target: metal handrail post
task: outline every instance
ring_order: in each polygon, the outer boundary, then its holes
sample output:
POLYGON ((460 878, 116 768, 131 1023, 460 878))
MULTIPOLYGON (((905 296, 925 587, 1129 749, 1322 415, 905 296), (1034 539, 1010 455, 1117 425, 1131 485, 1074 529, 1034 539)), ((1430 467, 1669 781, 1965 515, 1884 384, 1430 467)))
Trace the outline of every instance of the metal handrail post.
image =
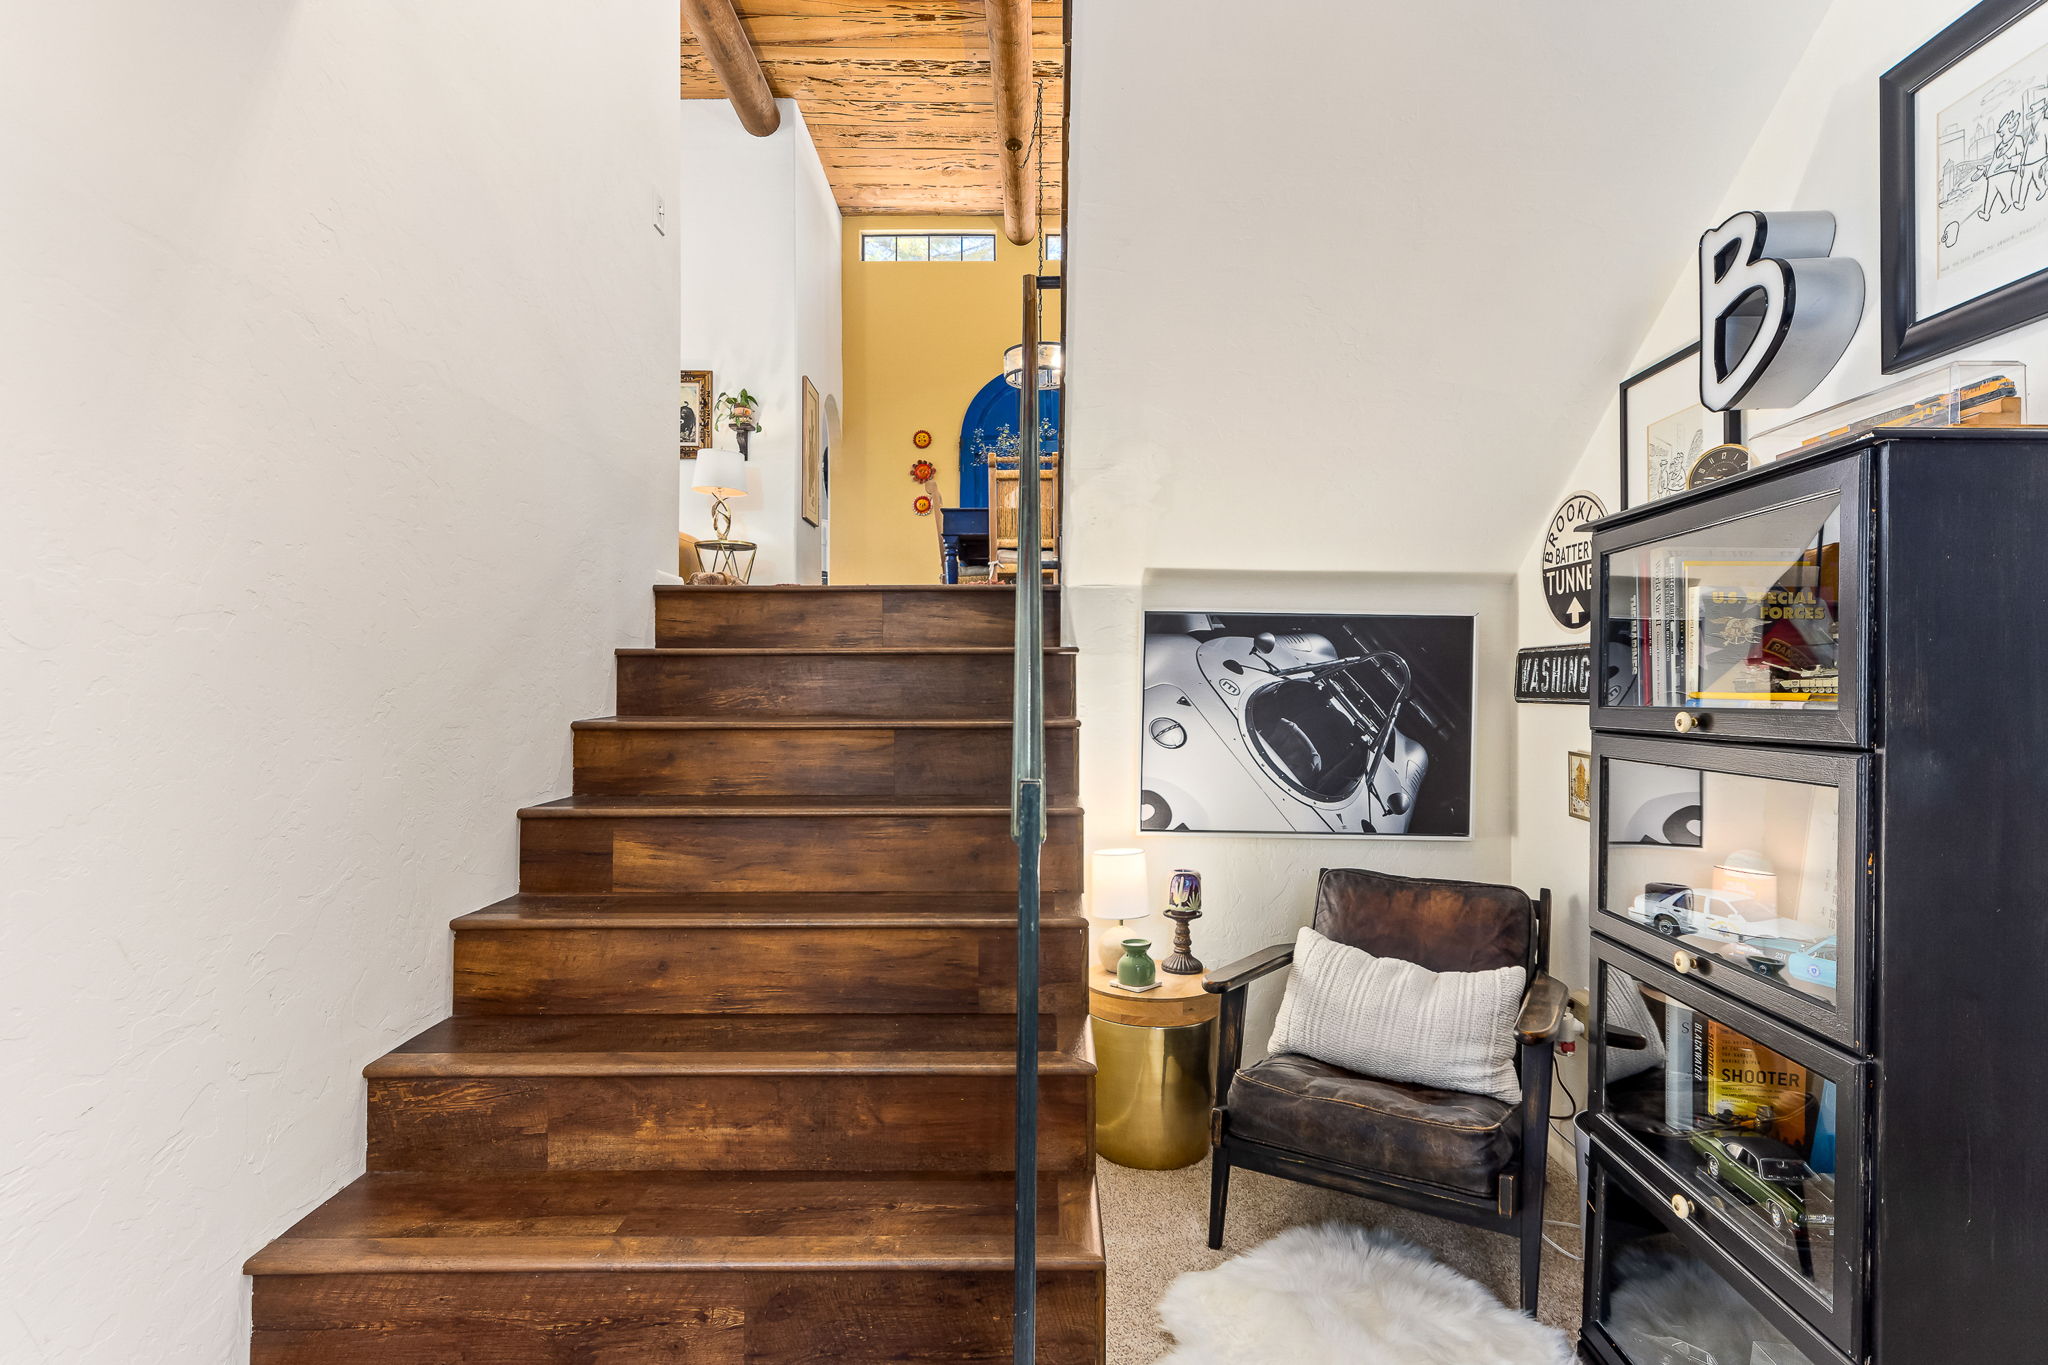
POLYGON ((1034 1365, 1036 1337, 1037 1132, 1039 1091, 1038 1056, 1040 951, 1039 928, 1041 854, 1046 830, 1044 795, 1043 597, 1041 544, 1042 492, 1038 386, 1039 287, 1036 275, 1025 277, 1023 296, 1023 373, 1021 382, 1013 703, 1013 833, 1018 849, 1018 868, 1015 1197, 1013 1358, 1017 1365, 1034 1365))

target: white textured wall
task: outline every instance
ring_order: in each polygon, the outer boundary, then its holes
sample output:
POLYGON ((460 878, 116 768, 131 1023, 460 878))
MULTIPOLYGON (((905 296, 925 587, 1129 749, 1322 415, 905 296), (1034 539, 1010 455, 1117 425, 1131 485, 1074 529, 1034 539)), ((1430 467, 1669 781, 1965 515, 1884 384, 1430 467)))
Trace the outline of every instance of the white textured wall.
POLYGON ((1176 605, 1398 612, 1416 592, 1455 597, 1481 611, 1479 837, 1453 845, 1395 840, 1149 838, 1156 881, 1180 858, 1216 888, 1199 934, 1206 961, 1287 937, 1308 917, 1314 872, 1326 864, 1483 879, 1513 876, 1505 831, 1516 775, 1510 690, 1515 604, 1508 582, 1670 278, 1670 240, 1689 241, 1747 149, 1826 0, 1726 0, 1713 10, 1612 0, 1505 6, 1494 0, 1300 0, 1281 23, 1247 26, 1230 0, 1122 0, 1076 7, 1071 102, 1066 570, 1069 634, 1081 646, 1083 791, 1091 846, 1126 844, 1135 836, 1139 612, 1166 582, 1199 584, 1206 599, 1176 605))
MULTIPOLYGON (((1748 413, 1749 431, 1762 431, 1796 415, 1851 398, 1912 373, 1886 376, 1880 372, 1877 82, 1881 74, 1971 7, 1967 0, 1857 0, 1831 9, 1771 111, 1748 157, 1692 233, 1674 235, 1668 243, 1669 269, 1656 319, 1613 381, 1698 339, 1696 236, 1738 210, 1830 210, 1839 220, 1835 254, 1861 261, 1866 275, 1866 315, 1843 361, 1798 409, 1748 413)), ((1587 900, 1590 880, 1589 826, 1564 814, 1564 753, 1590 745, 1585 712, 1568 707, 1518 707, 1518 785, 1513 860, 1517 878, 1571 889, 1561 903, 1562 971, 1574 985, 1586 985, 1587 900)), ((1618 501, 1618 413, 1611 388, 1606 410, 1572 471, 1558 483, 1546 509, 1577 488, 1593 491, 1613 510, 1618 501)), ((2030 420, 2040 422, 2048 402, 2048 323, 2036 323, 1928 364, 1961 360, 2017 361, 2029 366, 2033 396, 2030 420)), ((1587 639, 1558 629, 1541 602, 1540 528, 1532 521, 1518 578, 1522 645, 1587 639)), ((1573 1089, 1585 1095, 1573 1070, 1573 1089)))
MULTIPOLYGON (((797 102, 781 99, 782 126, 768 139, 746 133, 726 100, 680 100, 683 177, 690 203, 678 220, 682 251, 681 368, 712 370, 717 390, 736 392, 744 386, 760 401, 757 416, 765 428, 749 437, 749 494, 731 501, 735 537, 757 543, 753 583, 819 582, 822 569, 822 530, 802 521, 802 379, 808 375, 820 393, 821 410, 841 393, 840 216, 797 102)), ((709 497, 690 491, 695 461, 680 461, 680 528, 701 538, 711 534, 709 497)), ((721 425, 714 439, 722 448, 735 448, 734 436, 721 425)))
POLYGON ((651 226, 657 192, 677 211, 676 8, 659 0, 576 6, 541 0, 80 3, 14 7, 0 55, 0 456, 7 468, 0 508, 0 894, 8 908, 0 974, 0 1361, 224 1363, 246 1355, 245 1256, 361 1169, 364 1063, 448 1009, 447 921, 514 888, 516 806, 566 791, 569 719, 610 710, 610 648, 649 637, 648 581, 671 561, 677 243, 651 226))

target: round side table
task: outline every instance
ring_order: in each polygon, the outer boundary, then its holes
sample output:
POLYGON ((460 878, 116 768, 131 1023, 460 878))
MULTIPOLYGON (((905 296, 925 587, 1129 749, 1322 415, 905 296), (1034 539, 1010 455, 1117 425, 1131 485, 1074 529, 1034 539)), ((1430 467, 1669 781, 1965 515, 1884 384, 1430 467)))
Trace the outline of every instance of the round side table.
POLYGON ((730 539, 713 539, 697 541, 696 547, 701 563, 707 571, 728 573, 741 584, 749 583, 757 549, 756 543, 730 539))
POLYGON ((1117 987, 1114 975, 1095 967, 1090 974, 1090 1024, 1098 1072, 1096 1080, 1096 1142, 1100 1155, 1117 1164, 1144 1169, 1173 1169, 1195 1164, 1208 1151, 1216 1026, 1221 998, 1203 990, 1203 976, 1160 973, 1158 989, 1133 994, 1117 987))

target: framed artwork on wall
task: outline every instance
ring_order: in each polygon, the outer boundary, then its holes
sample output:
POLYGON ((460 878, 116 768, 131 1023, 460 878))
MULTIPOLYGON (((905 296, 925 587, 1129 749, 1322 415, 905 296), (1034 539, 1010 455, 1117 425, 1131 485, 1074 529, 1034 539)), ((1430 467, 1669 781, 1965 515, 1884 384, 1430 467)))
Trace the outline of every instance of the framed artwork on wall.
POLYGON ((805 522, 814 527, 822 525, 823 456, 824 447, 820 396, 814 384, 807 376, 802 379, 802 454, 803 464, 802 487, 802 515, 805 522))
POLYGON ((1881 77, 1879 86, 1883 370, 1890 373, 2048 316, 2048 142, 2048 0, 1988 0, 1972 9, 1881 77))
POLYGON ((1567 813, 1571 818, 1591 822, 1591 759, 1588 751, 1569 751, 1567 757, 1567 813))
POLYGON ((710 442, 713 413, 713 377, 710 371, 681 370, 680 378, 679 454, 681 458, 693 458, 702 447, 710 442))
POLYGON ((1623 380, 1620 389, 1620 506, 1624 509, 1683 491, 1693 468, 1703 454, 1715 447, 1742 441, 1741 412, 1713 412, 1700 402, 1699 370, 1701 347, 1697 342, 1623 380))
POLYGON ((1473 797, 1474 620, 1473 616, 1367 615, 1264 611, 1224 613, 1147 611, 1144 621, 1139 823, 1148 832, 1469 838, 1473 797))

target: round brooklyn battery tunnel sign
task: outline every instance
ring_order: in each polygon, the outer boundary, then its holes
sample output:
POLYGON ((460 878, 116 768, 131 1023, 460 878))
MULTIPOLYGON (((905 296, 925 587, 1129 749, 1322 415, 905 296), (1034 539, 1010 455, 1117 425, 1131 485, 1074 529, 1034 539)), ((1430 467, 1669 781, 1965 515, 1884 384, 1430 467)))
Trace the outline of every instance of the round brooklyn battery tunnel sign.
POLYGON ((1569 494, 1550 520, 1543 540, 1542 571, 1545 597, 1551 613, 1559 624, 1571 630, 1587 629, 1590 621, 1593 587, 1592 533, 1578 528, 1607 514, 1599 499, 1586 491, 1569 494))

